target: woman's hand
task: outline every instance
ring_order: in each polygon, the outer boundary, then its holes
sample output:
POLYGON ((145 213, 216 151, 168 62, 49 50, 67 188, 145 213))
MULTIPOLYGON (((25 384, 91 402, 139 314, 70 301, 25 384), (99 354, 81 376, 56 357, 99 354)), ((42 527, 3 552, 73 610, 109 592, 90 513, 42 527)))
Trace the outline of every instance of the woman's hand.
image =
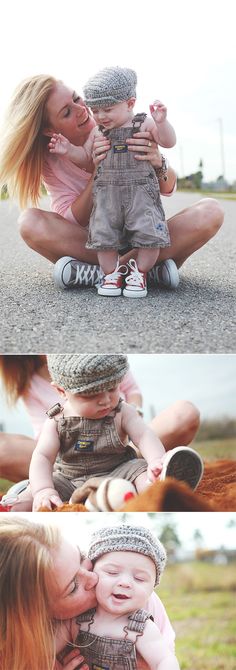
POLYGON ((162 163, 162 158, 157 143, 153 140, 150 131, 144 131, 142 132, 138 132, 132 137, 127 139, 128 149, 134 153, 134 158, 140 161, 148 160, 154 168, 161 167, 162 163), (138 150, 138 154, 136 153, 138 150))
POLYGON ((89 670, 89 666, 84 662, 84 658, 81 654, 79 649, 75 649, 68 651, 68 653, 59 654, 58 658, 55 663, 54 670, 76 670, 80 665, 80 670, 89 670))

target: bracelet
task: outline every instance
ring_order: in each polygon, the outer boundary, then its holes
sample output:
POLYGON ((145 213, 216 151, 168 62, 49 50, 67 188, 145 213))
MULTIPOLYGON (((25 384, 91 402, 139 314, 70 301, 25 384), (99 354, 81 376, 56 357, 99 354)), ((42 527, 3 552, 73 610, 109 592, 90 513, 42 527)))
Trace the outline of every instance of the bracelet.
POLYGON ((163 179, 164 181, 168 181, 167 180, 168 162, 164 155, 161 154, 162 161, 162 165, 160 167, 154 168, 156 174, 158 178, 159 179, 163 179))

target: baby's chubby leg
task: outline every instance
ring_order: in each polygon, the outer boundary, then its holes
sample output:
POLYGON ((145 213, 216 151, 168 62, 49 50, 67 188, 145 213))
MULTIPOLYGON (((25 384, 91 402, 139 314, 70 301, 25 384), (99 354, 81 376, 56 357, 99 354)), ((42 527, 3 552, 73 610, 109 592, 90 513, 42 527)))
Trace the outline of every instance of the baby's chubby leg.
POLYGON ((123 278, 127 273, 127 269, 125 265, 119 266, 119 258, 118 254, 116 250, 108 250, 106 251, 98 251, 98 257, 101 268, 104 273, 104 276, 98 288, 98 294, 101 295, 114 296, 118 296, 122 294, 123 282, 123 278))
POLYGON ((141 493, 142 492, 147 488, 149 487, 151 483, 149 479, 148 480, 147 470, 138 475, 137 477, 133 483, 137 491, 137 493, 141 493))
POLYGON ((146 297, 147 293, 147 271, 153 268, 157 261, 160 251, 158 248, 138 248, 136 259, 131 259, 128 263, 129 273, 125 280, 126 285, 123 294, 125 297, 136 298, 146 297))
POLYGON ((139 248, 138 251, 136 261, 138 269, 141 272, 146 272, 153 268, 156 263, 157 263, 160 252, 160 248, 139 248))
POLYGON ((105 275, 112 273, 115 271, 119 259, 118 254, 116 250, 100 250, 102 251, 98 251, 98 258, 100 266, 105 275))

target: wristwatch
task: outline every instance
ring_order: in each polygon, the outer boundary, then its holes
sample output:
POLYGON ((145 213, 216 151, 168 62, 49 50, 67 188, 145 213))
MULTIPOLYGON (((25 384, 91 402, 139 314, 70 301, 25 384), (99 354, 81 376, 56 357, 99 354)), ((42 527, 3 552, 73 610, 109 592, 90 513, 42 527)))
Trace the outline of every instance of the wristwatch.
POLYGON ((164 155, 161 154, 162 161, 162 165, 160 167, 154 168, 156 174, 159 180, 162 179, 165 181, 167 181, 168 162, 164 155))

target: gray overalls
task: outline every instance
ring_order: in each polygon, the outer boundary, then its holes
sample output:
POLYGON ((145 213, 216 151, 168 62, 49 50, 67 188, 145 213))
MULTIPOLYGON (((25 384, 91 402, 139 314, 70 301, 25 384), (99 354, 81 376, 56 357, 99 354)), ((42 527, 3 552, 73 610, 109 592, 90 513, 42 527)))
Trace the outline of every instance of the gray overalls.
POLYGON ((89 629, 94 619, 95 609, 92 609, 76 617, 76 622, 80 624, 88 621, 88 631, 80 631, 75 642, 79 646, 81 653, 89 667, 89 670, 137 670, 136 651, 135 644, 138 637, 143 634, 145 624, 148 619, 154 618, 143 609, 139 609, 129 615, 127 625, 124 629, 124 635, 123 639, 116 639, 105 637, 100 637, 89 632, 89 629), (127 638, 130 630, 137 633, 135 642, 127 638))
POLYGON ((133 448, 120 440, 115 423, 115 414, 120 411, 123 400, 120 399, 118 405, 109 416, 94 420, 81 417, 64 417, 62 408, 59 404, 48 410, 48 416, 56 421, 60 443, 59 458, 54 467, 53 481, 55 487, 63 501, 68 501, 75 489, 80 487, 91 477, 96 476, 100 477, 105 476, 120 477, 133 482, 137 476, 147 470, 147 464, 145 460, 137 457, 133 448))
POLYGON ((157 248, 170 246, 170 237, 161 201, 159 183, 154 169, 149 161, 139 161, 134 158, 134 154, 128 150, 126 139, 140 129, 134 126, 136 117, 143 117, 147 115, 136 115, 133 120, 134 127, 119 128, 103 132, 111 140, 111 147, 97 169, 97 174, 94 180, 94 188, 93 192, 94 202, 90 219, 88 240, 86 247, 101 250, 132 248, 157 248))

